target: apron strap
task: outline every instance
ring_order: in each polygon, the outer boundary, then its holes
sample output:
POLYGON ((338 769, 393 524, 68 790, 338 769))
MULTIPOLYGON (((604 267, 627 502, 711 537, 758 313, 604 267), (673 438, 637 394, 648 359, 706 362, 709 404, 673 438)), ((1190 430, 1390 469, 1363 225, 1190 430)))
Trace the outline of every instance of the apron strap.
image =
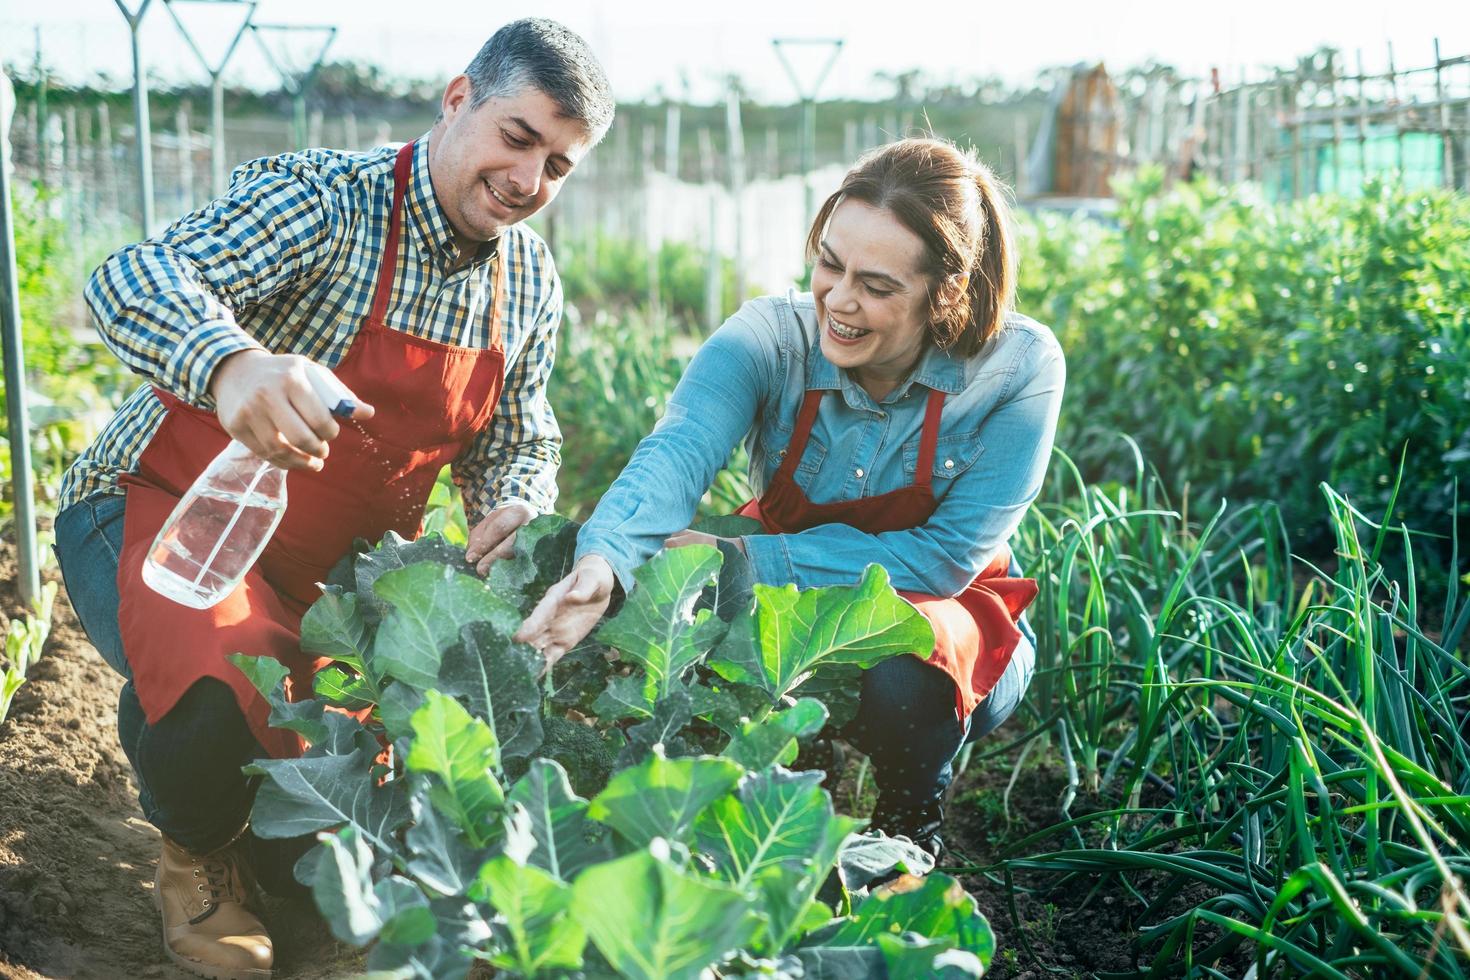
POLYGON ((496 247, 494 261, 496 265, 493 286, 490 336, 488 346, 496 347, 501 346, 504 309, 508 299, 507 285, 508 281, 507 264, 507 257, 505 253, 506 236, 502 233, 496 247))
POLYGON ((401 213, 403 202, 411 177, 412 163, 416 141, 411 141, 403 146, 397 154, 394 172, 394 187, 389 228, 377 279, 377 284, 369 318, 373 322, 381 323, 385 317, 396 268, 401 225, 401 213))
POLYGON ((810 389, 805 394, 792 437, 784 453, 784 458, 776 476, 791 478, 804 452, 825 389, 810 389))
POLYGON ((940 419, 945 398, 945 392, 933 388, 928 399, 916 469, 914 485, 927 487, 931 485, 933 464, 935 459, 940 419))

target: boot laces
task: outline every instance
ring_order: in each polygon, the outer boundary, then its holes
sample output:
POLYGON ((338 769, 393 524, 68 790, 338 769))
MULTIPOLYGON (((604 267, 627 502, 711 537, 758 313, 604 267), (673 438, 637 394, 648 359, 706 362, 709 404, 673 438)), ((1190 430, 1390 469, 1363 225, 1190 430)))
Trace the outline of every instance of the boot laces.
POLYGON ((239 874, 233 855, 218 853, 199 858, 194 873, 200 880, 197 885, 198 890, 205 895, 203 902, 204 911, 191 922, 198 922, 212 914, 222 902, 244 902, 239 874))

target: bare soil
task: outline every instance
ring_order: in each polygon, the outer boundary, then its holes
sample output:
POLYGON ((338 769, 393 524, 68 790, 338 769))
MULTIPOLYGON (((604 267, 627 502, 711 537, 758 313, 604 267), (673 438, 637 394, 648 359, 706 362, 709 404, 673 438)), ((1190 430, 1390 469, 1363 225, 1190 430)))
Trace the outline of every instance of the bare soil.
MULTIPOLYGON (((153 877, 161 839, 139 810, 131 770, 116 737, 116 703, 122 682, 88 642, 63 592, 56 599, 51 632, 43 655, 16 696, 9 716, 0 727, 0 977, 33 980, 40 978, 137 978, 180 980, 192 976, 174 967, 165 956, 159 920, 152 901, 153 877)), ((276 945, 278 978, 312 980, 349 975, 359 969, 357 952, 334 941, 309 900, 267 900, 266 922, 276 945)), ((16 570, 13 545, 0 542, 0 636, 11 618, 24 613, 15 592, 16 570)))

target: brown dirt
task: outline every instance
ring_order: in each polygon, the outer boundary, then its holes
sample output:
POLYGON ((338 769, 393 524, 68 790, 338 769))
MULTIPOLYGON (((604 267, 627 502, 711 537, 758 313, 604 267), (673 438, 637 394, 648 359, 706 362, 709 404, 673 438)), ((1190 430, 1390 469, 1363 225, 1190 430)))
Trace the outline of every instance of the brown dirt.
MULTIPOLYGON (((42 658, 33 666, 0 730, 0 977, 33 980, 40 978, 138 978, 181 980, 190 976, 167 961, 151 893, 160 837, 139 811, 131 770, 116 736, 116 701, 122 682, 89 644, 63 592, 56 599, 51 632, 42 658)), ((357 952, 333 940, 308 900, 267 900, 266 921, 277 947, 277 978, 311 980, 348 975, 361 969, 357 952)), ((0 632, 22 610, 15 596, 14 546, 0 541, 0 632)))
MULTIPOLYGON (((1114 876, 1015 875, 1013 890, 1006 885, 1000 865, 1012 845, 1061 821, 1058 804, 1067 781, 1063 766, 1043 750, 1031 755, 1010 790, 1008 812, 1003 797, 1019 752, 1014 751, 974 764, 956 780, 947 815, 945 839, 951 849, 940 865, 958 876, 988 919, 997 937, 997 954, 987 980, 1039 980, 1043 978, 1141 975, 1155 966, 1156 949, 1138 949, 1135 945, 1141 926, 1157 924, 1159 917, 1141 923, 1142 903, 1114 876), (990 874, 966 869, 989 868, 990 874)), ((1166 905, 1162 919, 1182 914, 1211 896, 1209 889, 1191 883, 1166 905)), ((1093 797, 1082 791, 1069 808, 1073 818, 1120 805, 1121 800, 1093 797)), ((1251 963, 1253 948, 1245 943, 1216 967, 1233 976, 1243 975, 1251 963)), ((1023 855, 1075 848, 1075 840, 1059 834, 1025 845, 1023 855)), ((1157 895, 1169 884, 1165 875, 1133 875, 1133 884, 1140 894, 1157 895)), ((1195 947, 1199 951, 1221 935, 1211 926, 1196 928, 1195 947)), ((1164 793, 1146 785, 1141 802, 1144 807, 1164 806, 1164 793)), ((1097 832, 1082 831, 1095 846, 1097 832)))

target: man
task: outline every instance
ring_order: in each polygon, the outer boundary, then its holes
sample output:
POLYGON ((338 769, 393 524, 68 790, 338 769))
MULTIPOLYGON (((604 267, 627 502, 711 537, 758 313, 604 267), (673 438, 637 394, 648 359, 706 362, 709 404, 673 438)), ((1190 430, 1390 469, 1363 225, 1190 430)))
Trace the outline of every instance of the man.
POLYGON ((472 525, 467 556, 482 571, 511 549, 517 527, 554 504, 560 436, 545 394, 561 312, 561 290, 546 244, 520 223, 547 205, 611 123, 614 106, 605 75, 582 39, 552 21, 528 18, 500 29, 443 92, 440 116, 426 136, 403 148, 360 153, 314 150, 254 161, 237 171, 228 195, 181 219, 156 237, 118 251, 92 275, 86 298, 107 344, 147 379, 64 478, 56 546, 72 603, 97 649, 127 680, 119 704, 119 735, 137 775, 143 812, 165 837, 155 885, 167 951, 183 967, 209 977, 268 978, 273 960, 270 939, 251 906, 251 876, 288 887, 291 856, 250 836, 247 821, 255 786, 238 771, 254 756, 299 753, 300 743, 266 724, 266 706, 225 657, 236 651, 274 655, 291 669, 290 684, 307 691, 317 662, 299 652, 299 621, 329 568, 359 535, 374 540, 390 529, 412 536, 439 468, 450 461, 472 525), (140 580, 143 560, 175 502, 231 437, 290 473, 288 511, 258 564, 226 599, 208 611, 185 608, 154 593, 140 580), (315 393, 323 384, 345 386, 358 407, 340 425, 315 393))

